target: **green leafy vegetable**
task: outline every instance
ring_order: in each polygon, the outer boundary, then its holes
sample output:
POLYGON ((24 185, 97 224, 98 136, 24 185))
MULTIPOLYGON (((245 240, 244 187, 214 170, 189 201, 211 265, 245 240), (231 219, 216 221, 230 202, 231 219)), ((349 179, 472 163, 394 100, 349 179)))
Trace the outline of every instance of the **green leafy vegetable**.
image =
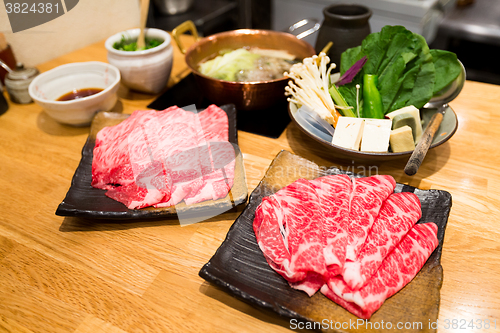
MULTIPOLYGON (((113 48, 123 51, 138 51, 137 46, 137 40, 128 39, 123 36, 122 34, 122 37, 120 41, 113 44, 113 48)), ((145 38, 145 48, 141 50, 148 49, 150 49, 155 47, 158 46, 164 42, 163 40, 152 38, 145 38)))
POLYGON ((461 70, 461 66, 457 59, 456 54, 448 51, 440 50, 429 50, 432 56, 436 71, 436 80, 433 93, 435 94, 448 85, 460 74, 461 70))
MULTIPOLYGON (((422 47, 419 59, 414 63, 414 67, 418 67, 420 68, 416 77, 410 99, 406 102, 404 106, 412 105, 419 109, 432 98, 436 75, 435 72, 435 68, 430 51, 423 37, 416 34, 414 35, 421 41, 422 47)), ((398 109, 393 107, 392 107, 388 112, 398 109)))
POLYGON ((413 33, 401 26, 385 26, 381 31, 367 36, 360 46, 346 50, 341 56, 340 73, 343 74, 362 57, 367 56, 367 62, 351 83, 339 87, 339 91, 350 106, 356 107, 356 84, 360 85, 363 92, 363 78, 365 74, 378 75, 378 83, 377 87, 380 94, 384 114, 406 106, 413 105, 419 109, 432 98, 433 94, 452 82, 461 71, 461 66, 454 54, 446 51, 430 50, 425 40, 422 36, 413 33))

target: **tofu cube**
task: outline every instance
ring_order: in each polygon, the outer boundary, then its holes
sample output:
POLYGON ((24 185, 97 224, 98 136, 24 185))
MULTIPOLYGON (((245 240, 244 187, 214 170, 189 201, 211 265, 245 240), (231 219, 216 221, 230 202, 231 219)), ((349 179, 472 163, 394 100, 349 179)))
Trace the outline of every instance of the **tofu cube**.
POLYGON ((414 150, 415 146, 411 127, 407 125, 402 127, 401 127, 391 131, 390 142, 391 148, 393 152, 401 152, 414 150))
MULTIPOLYGON (((413 130, 414 143, 417 144, 421 137, 423 132, 422 127, 419 109, 411 105, 391 112, 386 115, 390 119, 397 122, 396 116, 400 116, 405 115, 414 119, 415 128, 413 130)), ((396 122, 393 127, 394 130, 399 127, 396 122)), ((411 125, 407 123, 401 125, 411 125)))
POLYGON ((360 118, 346 117, 339 117, 335 130, 334 135, 332 140, 332 144, 345 148, 355 150, 359 150, 361 139, 363 134, 364 124, 364 120, 360 118))
POLYGON ((361 144, 361 151, 368 152, 387 152, 389 147, 389 140, 391 131, 392 123, 391 119, 365 119, 365 124, 361 144))

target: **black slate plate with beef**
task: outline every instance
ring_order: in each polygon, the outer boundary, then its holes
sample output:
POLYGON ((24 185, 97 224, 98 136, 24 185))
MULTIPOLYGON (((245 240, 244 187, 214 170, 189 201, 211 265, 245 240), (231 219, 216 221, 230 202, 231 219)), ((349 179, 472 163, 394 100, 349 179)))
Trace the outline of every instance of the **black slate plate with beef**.
POLYGON ((358 318, 319 293, 310 298, 306 293, 291 288, 286 281, 268 265, 257 243, 252 226, 256 209, 264 196, 270 195, 299 178, 313 179, 326 174, 339 174, 343 172, 336 168, 324 169, 314 163, 282 150, 274 160, 260 183, 250 196, 249 203, 230 229, 225 240, 212 258, 199 272, 201 277, 223 288, 231 294, 261 308, 271 310, 287 318, 308 322, 329 323, 319 328, 324 331, 341 332, 394 332, 395 325, 392 329, 380 329, 380 323, 419 322, 421 326, 415 325, 410 329, 399 329, 398 332, 436 332, 428 323, 437 321, 443 272, 440 262, 445 230, 451 207, 451 196, 448 192, 436 190, 421 190, 407 185, 397 184, 395 192, 414 192, 421 200, 422 216, 418 223, 433 222, 438 226, 438 235, 439 245, 415 278, 399 292, 387 300, 377 312, 370 319, 370 323, 379 323, 379 329, 362 327, 335 330, 335 323, 357 322, 358 318))
MULTIPOLYGON (((196 217, 205 214, 209 215, 215 211, 224 211, 245 203, 248 195, 243 164, 243 160, 240 150, 236 151, 236 158, 234 184, 227 198, 214 201, 210 200, 188 206, 183 202, 174 207, 160 208, 147 208, 135 210, 131 210, 119 202, 107 197, 104 190, 98 189, 91 186, 92 176, 92 158, 96 135, 103 127, 115 125, 126 119, 129 115, 109 112, 100 112, 95 116, 91 126, 90 134, 82 150, 82 158, 72 179, 71 186, 62 202, 57 209, 56 215, 91 218, 114 219, 156 218, 167 217, 176 217, 178 211, 182 210, 184 216, 191 214, 196 217)), ((236 121, 236 110, 233 104, 220 106, 228 115, 229 131, 229 140, 236 148, 238 143, 236 121)))

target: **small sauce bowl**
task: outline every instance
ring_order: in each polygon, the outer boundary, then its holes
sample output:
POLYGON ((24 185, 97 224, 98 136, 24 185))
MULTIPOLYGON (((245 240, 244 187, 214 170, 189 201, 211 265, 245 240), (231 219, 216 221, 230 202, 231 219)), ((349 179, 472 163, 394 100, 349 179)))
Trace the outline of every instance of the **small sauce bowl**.
POLYGON ((107 63, 93 61, 93 62, 72 63, 60 66, 39 75, 32 81, 29 87, 29 93, 32 99, 45 110, 48 115, 57 121, 64 124, 76 126, 85 126, 89 125, 93 118, 95 113, 99 111, 108 111, 112 109, 117 101, 117 92, 120 81, 120 71, 115 67, 107 63), (65 101, 57 101, 57 99, 71 91, 87 88, 99 88, 104 90, 92 95, 82 98, 65 101))

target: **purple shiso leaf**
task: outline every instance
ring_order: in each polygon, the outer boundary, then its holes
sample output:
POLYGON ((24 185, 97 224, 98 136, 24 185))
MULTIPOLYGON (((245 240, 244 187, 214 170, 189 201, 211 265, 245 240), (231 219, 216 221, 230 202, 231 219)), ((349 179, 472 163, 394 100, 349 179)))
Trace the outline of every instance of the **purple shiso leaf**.
POLYGON ((350 68, 344 73, 336 83, 336 86, 339 86, 344 85, 350 83, 363 67, 367 60, 367 56, 364 56, 359 60, 350 68))

